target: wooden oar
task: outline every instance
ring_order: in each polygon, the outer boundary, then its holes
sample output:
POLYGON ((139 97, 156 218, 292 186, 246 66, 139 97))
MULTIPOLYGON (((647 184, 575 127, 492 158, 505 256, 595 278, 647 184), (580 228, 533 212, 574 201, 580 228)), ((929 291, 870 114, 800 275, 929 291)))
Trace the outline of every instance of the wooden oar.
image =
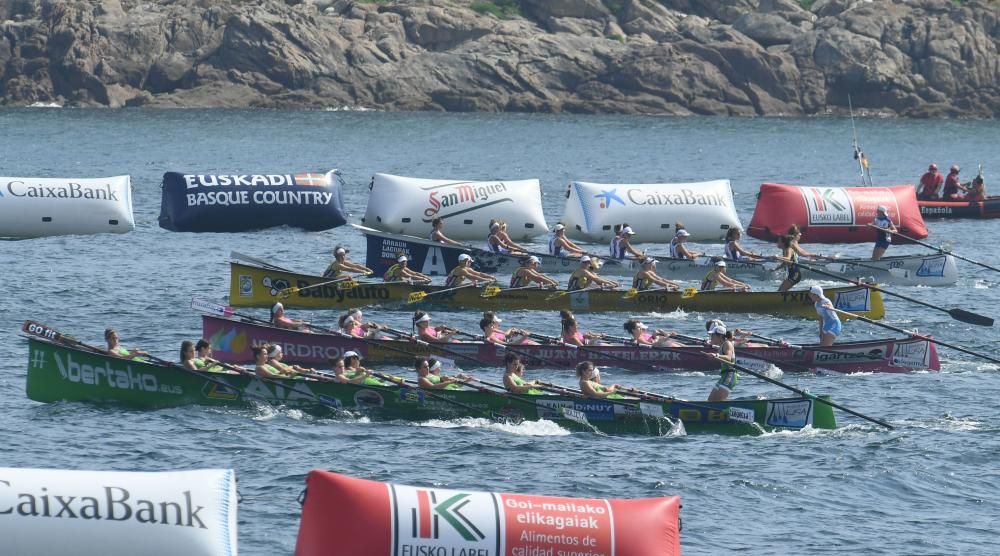
POLYGON ((929 248, 943 254, 951 255, 957 258, 996 272, 1000 272, 1000 268, 988 265, 960 255, 942 247, 933 245, 910 237, 898 232, 893 232, 886 230, 882 230, 912 242, 929 248))
POLYGON ((703 291, 696 288, 685 288, 682 293, 681 299, 689 299, 699 294, 703 294, 717 292, 732 292, 737 290, 734 288, 724 288, 708 290, 703 291))
POLYGON ((884 323, 878 322, 856 314, 834 308, 833 310, 859 320, 908 335, 912 337, 924 340, 989 361, 1000 364, 1000 359, 981 354, 963 347, 937 340, 933 338, 884 323))
POLYGON ((953 319, 980 326, 992 326, 994 323, 994 319, 962 309, 955 308, 949 309, 925 302, 900 294, 857 280, 850 279, 820 270, 816 268, 800 263, 795 263, 799 266, 807 270, 842 281, 873 290, 923 306, 949 314, 953 319))
POLYGON ((233 259, 243 260, 261 266, 284 272, 295 273, 293 271, 280 267, 258 258, 233 251, 230 254, 230 258, 233 259))
POLYGON ((472 287, 479 287, 472 283, 467 284, 435 291, 430 293, 423 291, 412 292, 408 296, 406 303, 411 304, 416 303, 430 296, 432 296, 472 287))
POLYGON ((635 288, 631 288, 625 292, 621 299, 634 299, 637 295, 642 293, 657 292, 669 293, 678 291, 678 288, 670 289, 670 288, 661 286, 661 287, 639 290, 635 288))

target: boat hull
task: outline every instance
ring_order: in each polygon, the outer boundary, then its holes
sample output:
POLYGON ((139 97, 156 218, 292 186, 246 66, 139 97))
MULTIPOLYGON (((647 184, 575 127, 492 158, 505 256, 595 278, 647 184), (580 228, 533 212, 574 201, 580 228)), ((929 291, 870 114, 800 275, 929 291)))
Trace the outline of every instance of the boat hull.
POLYGON ((733 400, 725 402, 644 402, 644 407, 553 395, 516 398, 470 390, 439 390, 431 394, 414 388, 391 386, 367 386, 305 380, 261 380, 251 376, 192 372, 177 367, 121 359, 36 338, 29 338, 29 360, 26 391, 29 398, 40 403, 64 401, 110 403, 149 409, 195 404, 217 406, 247 405, 261 403, 303 408, 353 410, 376 418, 418 421, 467 417, 497 417, 516 421, 547 419, 569 426, 575 424, 563 416, 561 407, 583 412, 593 427, 607 433, 665 435, 671 428, 666 420, 650 416, 659 409, 663 414, 682 421, 688 433, 754 434, 764 430, 794 430, 808 427, 830 429, 837 428, 831 406, 806 398, 733 400), (738 408, 753 424, 729 419, 730 408, 738 408))
MULTIPOLYGON (((305 365, 326 365, 330 359, 352 350, 361 354, 367 364, 409 364, 416 355, 436 355, 454 360, 460 367, 501 366, 507 351, 503 347, 483 342, 444 343, 441 351, 427 344, 403 340, 354 338, 341 335, 295 331, 240 319, 203 315, 203 335, 211 344, 215 358, 228 363, 252 363, 251 347, 275 343, 283 347, 284 360, 305 365)), ((738 363, 755 368, 762 366, 769 360, 788 371, 833 371, 843 373, 870 372, 908 372, 921 369, 940 370, 940 364, 934 344, 926 340, 911 338, 842 343, 817 351, 817 345, 739 348, 738 363)), ((570 368, 583 361, 590 361, 596 365, 642 371, 717 370, 718 362, 706 356, 704 349, 693 347, 664 349, 621 345, 611 346, 589 346, 585 350, 555 343, 555 345, 520 345, 511 347, 528 366, 570 368)))
MULTIPOLYGON (((310 309, 345 309, 351 307, 378 305, 403 305, 412 308, 432 307, 449 310, 571 310, 577 312, 670 312, 676 310, 730 313, 765 313, 816 319, 816 311, 805 290, 783 292, 765 291, 743 292, 707 291, 685 298, 681 292, 651 291, 626 299, 623 291, 608 291, 594 290, 571 293, 540 289, 504 290, 492 297, 483 297, 481 288, 469 287, 441 293, 443 286, 415 286, 403 283, 367 282, 343 291, 335 284, 318 285, 330 281, 326 278, 231 262, 230 304, 237 307, 269 307, 279 300, 287 307, 310 309), (429 295, 419 302, 406 304, 409 294, 423 292, 429 295), (286 297, 280 293, 287 288, 299 289, 286 297)), ((850 286, 826 289, 827 295, 837 308, 878 320, 885 315, 881 293, 864 287, 850 286)))
POLYGON ((990 197, 983 201, 959 201, 955 202, 945 201, 918 201, 921 214, 925 219, 940 218, 951 218, 988 219, 1000 217, 1000 197, 990 197))
MULTIPOLYGON (((958 272, 955 259, 952 255, 940 254, 912 255, 885 257, 877 261, 865 259, 837 259, 836 265, 845 265, 843 272, 833 272, 829 269, 830 263, 808 263, 820 269, 824 274, 817 273, 804 268, 801 271, 804 279, 829 280, 831 273, 846 280, 855 280, 859 278, 871 278, 878 283, 886 284, 936 286, 954 285, 958 279, 958 272), (907 271, 898 275, 890 274, 890 268, 907 271)), ((785 274, 782 270, 775 273, 775 278, 783 279, 785 274)))

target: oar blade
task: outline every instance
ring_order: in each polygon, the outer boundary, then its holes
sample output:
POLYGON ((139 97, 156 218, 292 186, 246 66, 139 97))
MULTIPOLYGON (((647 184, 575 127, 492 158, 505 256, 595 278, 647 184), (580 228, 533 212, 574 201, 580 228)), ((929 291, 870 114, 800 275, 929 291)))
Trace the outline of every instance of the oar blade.
POLYGON ((356 288, 360 284, 355 280, 349 280, 338 283, 337 289, 342 291, 356 288))
POLYGON ((279 299, 287 299, 292 295, 299 292, 301 290, 295 286, 291 288, 287 288, 280 291, 278 295, 279 299))
POLYGON ((484 298, 489 298, 497 296, 501 292, 501 288, 497 286, 486 286, 480 296, 484 298))
POLYGON ((420 301, 427 296, 427 292, 413 292, 408 295, 407 302, 409 304, 415 303, 420 301))
POLYGON ((548 295, 545 299, 546 301, 550 301, 561 298, 569 293, 568 291, 560 291, 553 294, 548 295))
POLYGON ((638 290, 635 288, 631 288, 624 294, 622 298, 625 299, 631 299, 635 298, 638 294, 638 290))
POLYGON ((698 294, 698 290, 694 288, 685 288, 682 293, 681 299, 688 299, 693 297, 698 294))
POLYGON ((948 314, 954 319, 971 324, 980 326, 991 327, 994 323, 994 319, 965 310, 956 308, 948 310, 948 314))

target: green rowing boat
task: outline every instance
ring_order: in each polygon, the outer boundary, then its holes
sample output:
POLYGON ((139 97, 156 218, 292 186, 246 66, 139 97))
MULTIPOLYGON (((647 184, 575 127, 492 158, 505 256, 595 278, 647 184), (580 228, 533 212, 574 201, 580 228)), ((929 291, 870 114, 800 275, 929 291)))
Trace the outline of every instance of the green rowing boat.
POLYGON ((671 421, 681 420, 687 433, 753 434, 774 430, 795 430, 807 427, 835 429, 836 421, 831 406, 808 398, 730 400, 726 402, 600 400, 561 395, 514 396, 504 392, 481 389, 424 391, 414 387, 387 384, 383 386, 343 384, 324 380, 296 379, 260 379, 248 374, 200 373, 175 365, 117 358, 81 344, 29 337, 29 360, 27 376, 27 396, 38 402, 76 401, 113 403, 142 408, 158 408, 192 404, 213 405, 247 405, 256 402, 295 407, 357 411, 375 418, 419 421, 465 417, 485 417, 514 421, 547 419, 577 430, 584 425, 606 433, 664 435, 671 430, 671 421))

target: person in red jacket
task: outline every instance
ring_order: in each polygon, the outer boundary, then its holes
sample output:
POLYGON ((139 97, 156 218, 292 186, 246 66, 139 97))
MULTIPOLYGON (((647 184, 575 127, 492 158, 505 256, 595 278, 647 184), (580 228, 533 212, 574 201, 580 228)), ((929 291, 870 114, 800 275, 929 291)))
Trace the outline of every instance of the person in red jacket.
POLYGON ((930 164, 927 172, 921 176, 917 192, 917 198, 920 200, 938 200, 938 192, 944 182, 944 178, 938 170, 935 163, 930 164))
POLYGON ((962 195, 960 191, 964 192, 965 188, 960 184, 958 176, 960 169, 959 165, 953 165, 945 181, 942 193, 942 200, 947 201, 957 201, 962 200, 962 195))

